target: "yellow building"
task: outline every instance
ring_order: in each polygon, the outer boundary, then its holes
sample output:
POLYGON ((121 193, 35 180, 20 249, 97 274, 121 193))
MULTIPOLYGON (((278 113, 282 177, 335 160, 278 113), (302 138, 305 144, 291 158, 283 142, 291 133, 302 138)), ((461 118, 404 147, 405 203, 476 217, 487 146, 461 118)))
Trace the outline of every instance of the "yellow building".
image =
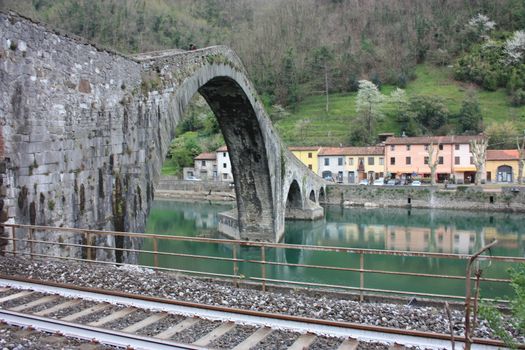
POLYGON ((308 168, 317 173, 318 165, 318 154, 320 147, 316 146, 312 146, 310 147, 289 147, 289 149, 301 162, 305 164, 308 168))
POLYGON ((518 168, 519 156, 517 150, 487 150, 486 163, 486 174, 487 182, 498 183, 510 183, 517 182, 518 176, 518 168))

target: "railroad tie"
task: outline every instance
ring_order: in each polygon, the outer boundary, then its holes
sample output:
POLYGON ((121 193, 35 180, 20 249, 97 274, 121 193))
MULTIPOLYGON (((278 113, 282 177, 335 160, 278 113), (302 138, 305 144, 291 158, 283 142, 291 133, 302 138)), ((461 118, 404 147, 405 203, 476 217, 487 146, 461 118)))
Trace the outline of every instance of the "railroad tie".
POLYGON ((61 318, 61 320, 66 321, 73 321, 80 318, 105 309, 109 307, 111 305, 106 303, 105 303, 103 304, 98 304, 70 315, 65 317, 61 318))
POLYGON ((397 343, 393 343, 395 344, 390 345, 388 349, 391 350, 403 350, 407 348, 403 345, 397 343))
POLYGON ((269 335, 273 330, 271 328, 267 327, 261 327, 242 342, 232 349, 233 350, 248 350, 256 345, 269 335))
POLYGON ((67 308, 80 304, 81 300, 76 299, 78 300, 70 300, 60 304, 54 306, 48 309, 43 310, 35 313, 35 315, 39 316, 43 316, 48 315, 67 308))
POLYGON ((47 303, 55 300, 59 298, 59 296, 57 295, 50 295, 52 296, 47 296, 43 297, 31 302, 11 308, 10 309, 10 310, 15 311, 21 311, 29 309, 39 305, 47 303))
POLYGON ((124 332, 133 333, 152 324, 161 320, 168 316, 168 313, 159 313, 152 315, 145 319, 129 326, 121 330, 124 332))
POLYGON ((166 330, 160 333, 153 337, 160 339, 168 339, 172 337, 174 335, 192 326, 197 323, 199 319, 194 317, 190 317, 180 322, 174 326, 169 328, 166 330))
POLYGON ((307 333, 302 335, 287 349, 290 350, 300 350, 307 349, 316 339, 317 338, 315 334, 307 333))
POLYGON ((231 322, 226 322, 224 323, 223 323, 219 326, 193 343, 192 345, 204 347, 208 346, 209 344, 223 335, 234 328, 235 328, 235 323, 231 322))
POLYGON ((340 344, 340 345, 337 350, 356 350, 358 346, 359 342, 356 339, 350 338, 346 339, 340 344))
POLYGON ((0 299, 0 303, 4 303, 4 302, 16 299, 27 296, 35 292, 31 291, 23 291, 15 294, 12 294, 8 296, 1 298, 0 299))
POLYGON ((99 320, 88 323, 89 326, 96 326, 94 327, 102 326, 106 324, 122 318, 136 311, 136 308, 132 307, 129 307, 122 309, 111 314, 99 320))

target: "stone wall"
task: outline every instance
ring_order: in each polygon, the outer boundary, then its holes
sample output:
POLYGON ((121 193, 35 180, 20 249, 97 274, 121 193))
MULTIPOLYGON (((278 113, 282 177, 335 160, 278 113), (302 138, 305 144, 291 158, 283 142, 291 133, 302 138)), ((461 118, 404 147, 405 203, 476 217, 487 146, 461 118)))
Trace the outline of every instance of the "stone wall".
MULTIPOLYGON (((0 14, 0 76, 1 86, 0 103, 7 168, 6 181, 7 193, 6 204, 11 222, 57 226, 142 231, 149 202, 153 195, 152 182, 143 166, 148 146, 156 137, 156 131, 151 127, 153 118, 157 118, 156 107, 144 98, 141 91, 141 65, 121 55, 95 48, 79 39, 58 34, 40 25, 11 14, 0 14)), ((63 242, 79 242, 83 237, 60 237, 63 242)), ((60 254, 69 254, 68 248, 60 254)))
POLYGON ((400 187, 331 185, 327 187, 326 196, 327 204, 351 206, 371 206, 429 208, 498 211, 504 211, 525 212, 525 187, 519 191, 491 192, 484 192, 478 187, 461 186, 453 190, 447 190, 430 187, 414 187, 406 186, 400 187))

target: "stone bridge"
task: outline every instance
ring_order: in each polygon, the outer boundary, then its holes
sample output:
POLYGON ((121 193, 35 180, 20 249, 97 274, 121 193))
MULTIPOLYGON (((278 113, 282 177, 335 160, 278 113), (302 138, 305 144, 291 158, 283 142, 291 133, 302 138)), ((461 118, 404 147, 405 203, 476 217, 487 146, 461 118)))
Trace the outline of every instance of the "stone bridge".
MULTIPOLYGON (((198 92, 206 99, 216 116, 230 153, 237 201, 237 212, 221 216, 221 224, 225 232, 242 239, 275 241, 280 239, 284 230, 285 217, 312 219, 322 216, 323 212, 318 203, 325 190, 325 182, 306 167, 289 152, 276 133, 237 55, 228 47, 218 46, 189 52, 177 50, 155 52, 128 57, 93 45, 80 38, 60 33, 12 13, 0 13, 0 99, 2 176, 3 218, 12 222, 121 231, 143 232, 161 167, 176 129, 192 96, 198 92)), ((134 246, 129 242, 113 242, 118 246, 134 246)))

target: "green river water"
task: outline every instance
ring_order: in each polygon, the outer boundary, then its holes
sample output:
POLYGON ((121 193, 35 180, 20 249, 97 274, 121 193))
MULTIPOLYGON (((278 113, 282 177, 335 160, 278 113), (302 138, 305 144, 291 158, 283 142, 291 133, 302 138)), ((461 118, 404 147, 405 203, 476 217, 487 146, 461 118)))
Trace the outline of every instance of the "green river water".
MULTIPOLYGON (((389 250, 466 254, 473 253, 496 238, 500 243, 490 252, 494 255, 520 257, 525 257, 525 214, 515 214, 440 210, 381 208, 370 209, 341 207, 326 207, 325 219, 313 222, 287 221, 284 242, 293 244, 350 247, 389 250)), ((233 204, 190 203, 175 201, 155 201, 148 220, 147 233, 195 237, 222 238, 217 231, 217 213, 231 209, 233 204)), ((465 260, 448 260, 435 258, 377 255, 364 255, 364 269, 413 272, 465 276, 465 260)), ((435 279, 410 276, 364 274, 364 288, 370 288, 454 295, 464 295, 465 280, 435 279)), ((359 273, 344 271, 324 271, 306 267, 268 265, 266 270, 267 278, 359 287, 359 273)), ((359 258, 357 254, 286 249, 266 249, 266 260, 283 263, 321 265, 359 268, 359 258)), ((232 258, 231 245, 190 242, 159 240, 159 251, 232 258)), ((159 266, 185 270, 195 270, 216 273, 233 274, 233 266, 231 262, 179 257, 159 256, 159 266)), ((508 278, 509 263, 495 262, 480 262, 484 277, 508 278)), ((503 298, 512 292, 507 285, 491 282, 483 282, 481 290, 482 296, 503 298)), ((240 263, 239 274, 248 277, 261 277, 261 266, 249 263, 240 263)), ((260 248, 241 247, 238 253, 238 258, 260 260, 260 248)), ((141 254, 140 264, 154 266, 152 254, 141 254)), ((145 241, 144 250, 153 250, 153 242, 145 241)))

